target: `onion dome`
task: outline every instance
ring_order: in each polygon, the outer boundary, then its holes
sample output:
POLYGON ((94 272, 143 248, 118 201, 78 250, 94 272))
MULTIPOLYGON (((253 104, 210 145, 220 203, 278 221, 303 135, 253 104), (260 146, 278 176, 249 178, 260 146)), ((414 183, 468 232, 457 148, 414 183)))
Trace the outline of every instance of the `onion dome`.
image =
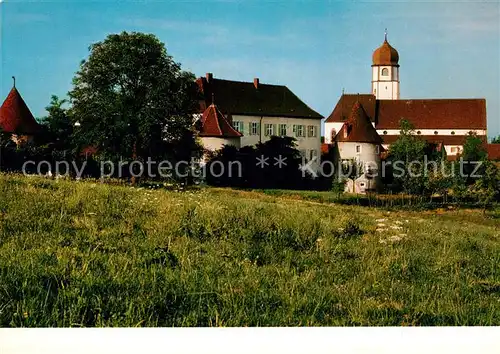
POLYGON ((14 85, 7 97, 0 108, 0 127, 4 132, 30 135, 38 133, 42 128, 36 121, 19 92, 15 86, 15 78, 14 80, 14 85))
POLYGON ((382 45, 374 51, 372 58, 372 66, 398 66, 399 56, 397 50, 390 45, 387 40, 387 33, 385 33, 385 39, 382 45))

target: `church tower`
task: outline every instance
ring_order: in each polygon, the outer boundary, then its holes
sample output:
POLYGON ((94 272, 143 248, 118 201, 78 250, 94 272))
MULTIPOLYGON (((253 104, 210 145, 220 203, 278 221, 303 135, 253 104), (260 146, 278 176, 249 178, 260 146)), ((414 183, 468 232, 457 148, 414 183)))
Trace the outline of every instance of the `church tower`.
POLYGON ((385 35, 385 39, 382 45, 374 51, 372 59, 372 94, 376 96, 377 99, 384 100, 396 100, 400 98, 399 77, 399 55, 396 49, 389 44, 387 40, 387 29, 385 35))

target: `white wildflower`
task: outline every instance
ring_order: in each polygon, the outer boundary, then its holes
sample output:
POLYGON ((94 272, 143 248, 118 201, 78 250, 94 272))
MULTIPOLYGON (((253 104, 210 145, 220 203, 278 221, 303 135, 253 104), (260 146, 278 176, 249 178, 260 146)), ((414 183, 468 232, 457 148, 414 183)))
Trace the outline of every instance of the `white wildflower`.
POLYGON ((394 242, 401 241, 402 239, 401 237, 397 236, 392 236, 388 238, 389 241, 394 242))

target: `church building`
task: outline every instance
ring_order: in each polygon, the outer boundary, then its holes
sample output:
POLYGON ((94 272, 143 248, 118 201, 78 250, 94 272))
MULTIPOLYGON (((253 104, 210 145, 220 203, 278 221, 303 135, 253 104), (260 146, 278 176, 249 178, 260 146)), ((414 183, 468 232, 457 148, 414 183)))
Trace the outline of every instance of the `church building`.
POLYGON ((444 147, 447 157, 453 160, 462 151, 466 136, 470 132, 475 132, 486 144, 487 138, 486 99, 400 99, 400 74, 399 55, 397 50, 389 44, 386 32, 384 41, 381 46, 374 51, 372 58, 371 93, 365 94, 343 94, 331 113, 325 121, 325 144, 334 144, 337 135, 348 118, 354 105, 359 103, 381 138, 383 148, 387 149, 392 143, 396 141, 400 132, 400 120, 405 119, 412 123, 417 134, 431 144, 444 147))

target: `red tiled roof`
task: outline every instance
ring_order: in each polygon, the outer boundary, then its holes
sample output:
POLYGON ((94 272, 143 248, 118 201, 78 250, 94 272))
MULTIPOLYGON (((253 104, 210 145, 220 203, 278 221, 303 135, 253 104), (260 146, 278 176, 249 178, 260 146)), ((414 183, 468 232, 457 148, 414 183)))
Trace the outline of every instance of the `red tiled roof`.
POLYGON ((326 154, 329 153, 331 144, 322 143, 321 146, 321 152, 322 154, 326 154))
POLYGON ((357 102, 361 103, 365 112, 371 121, 375 121, 376 113, 376 99, 374 95, 370 94, 343 94, 336 105, 334 109, 325 122, 344 122, 349 116, 352 110, 353 105, 357 102))
POLYGON ((484 99, 427 99, 405 100, 376 100, 374 95, 369 94, 357 95, 343 95, 326 121, 327 122, 342 122, 346 120, 353 105, 356 101, 360 102, 371 121, 376 123, 376 129, 380 130, 385 129, 399 129, 401 119, 405 119, 411 122, 414 126, 416 130, 421 129, 449 129, 486 130, 487 126, 486 119, 486 103, 484 99))
POLYGON ((353 106, 348 120, 344 124, 336 136, 334 141, 341 142, 360 142, 381 144, 382 140, 370 121, 360 102, 356 102, 353 106))
POLYGON ((415 100, 379 100, 377 103, 376 129, 398 129, 400 125, 400 120, 404 118, 412 123, 416 129, 456 129, 485 130, 487 126, 486 119, 486 103, 484 99, 419 99, 415 100))
POLYGON ((0 128, 4 131, 9 133, 30 134, 35 134, 39 132, 41 128, 33 116, 17 89, 14 86, 0 108, 0 128))
POLYGON ((202 126, 199 135, 203 137, 240 137, 243 135, 234 129, 229 123, 224 116, 219 110, 216 105, 212 104, 203 112, 202 121, 202 126))
POLYGON ((98 152, 98 151, 97 147, 93 146, 88 146, 84 148, 81 151, 80 155, 83 156, 93 156, 97 154, 98 152))
POLYGON ((259 83, 257 78, 254 82, 243 82, 217 79, 207 74, 210 78, 203 77, 197 78, 197 82, 204 99, 200 102, 200 111, 203 111, 212 101, 212 97, 214 97, 220 110, 225 114, 242 115, 289 117, 319 119, 323 119, 321 115, 309 107, 303 102, 291 91, 286 86, 263 84, 259 83))
MULTIPOLYGON (((446 145, 455 145, 459 146, 464 144, 467 137, 467 135, 432 135, 428 136, 420 135, 416 135, 420 138, 426 141, 431 144, 435 144, 437 145, 441 144, 446 145)), ((384 144, 393 144, 399 137, 399 135, 381 135, 384 144)), ((485 136, 477 136, 485 142, 486 142, 485 136)))
POLYGON ((500 160, 500 144, 488 144, 487 147, 488 159, 493 160, 500 160))

